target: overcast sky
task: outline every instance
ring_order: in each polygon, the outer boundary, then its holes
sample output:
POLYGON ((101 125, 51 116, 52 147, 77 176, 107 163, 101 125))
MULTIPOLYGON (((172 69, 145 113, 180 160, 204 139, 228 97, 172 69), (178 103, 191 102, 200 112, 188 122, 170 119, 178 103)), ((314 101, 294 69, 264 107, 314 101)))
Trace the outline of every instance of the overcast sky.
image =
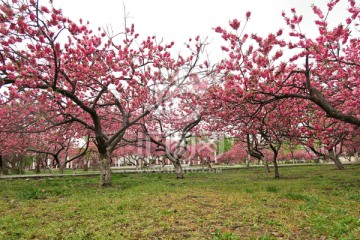
MULTIPOLYGON (((110 24, 115 30, 119 32, 123 29, 124 23, 124 4, 128 15, 128 24, 134 23, 136 31, 144 38, 150 35, 155 35, 158 37, 163 38, 168 42, 175 41, 177 47, 181 49, 183 43, 190 37, 200 36, 207 37, 215 43, 219 41, 218 36, 214 33, 213 28, 217 26, 228 26, 228 21, 236 18, 243 22, 246 11, 251 11, 252 15, 246 29, 247 32, 257 33, 264 36, 267 33, 276 31, 281 27, 286 28, 281 13, 283 10, 289 12, 292 7, 296 8, 298 13, 301 13, 304 17, 304 22, 302 25, 302 30, 312 34, 315 30, 312 23, 314 19, 311 7, 312 3, 316 3, 320 6, 326 6, 327 0, 215 0, 211 1, 195 0, 81 0, 54 0, 55 6, 59 7, 63 10, 63 14, 74 20, 81 18, 84 20, 89 20, 94 27, 103 27, 110 24)), ((331 19, 337 19, 344 15, 347 4, 347 0, 341 0, 341 5, 337 6, 336 11, 332 14, 331 19)))

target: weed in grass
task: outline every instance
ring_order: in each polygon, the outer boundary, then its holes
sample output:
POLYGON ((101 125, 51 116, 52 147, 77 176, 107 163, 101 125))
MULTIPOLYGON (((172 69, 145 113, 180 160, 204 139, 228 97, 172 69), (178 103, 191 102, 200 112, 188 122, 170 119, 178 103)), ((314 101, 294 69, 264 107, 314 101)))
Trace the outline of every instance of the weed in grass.
POLYGON ((284 194, 284 197, 289 199, 296 200, 306 201, 310 201, 311 199, 310 197, 302 194, 290 192, 286 192, 288 193, 284 194))
POLYGON ((22 190, 24 191, 20 193, 20 199, 24 200, 41 199, 45 199, 45 190, 42 190, 30 188, 28 189, 22 190))
POLYGON ((268 234, 261 236, 258 238, 256 239, 261 240, 276 240, 277 238, 273 236, 269 235, 271 234, 268 234))
POLYGON ((60 197, 64 197, 69 195, 70 194, 67 188, 58 188, 50 190, 51 195, 57 196, 60 197))
POLYGON ((270 186, 272 185, 268 186, 267 185, 266 191, 269 192, 276 193, 280 191, 280 189, 278 187, 274 186, 270 186))
POLYGON ((235 236, 233 233, 229 232, 223 232, 219 229, 216 229, 214 235, 214 240, 240 240, 240 237, 239 236, 235 236))
POLYGON ((360 201, 360 193, 355 193, 353 194, 352 194, 348 196, 347 197, 348 200, 360 201))
POLYGON ((120 204, 122 205, 117 206, 116 211, 120 214, 124 214, 126 212, 126 208, 124 204, 120 204))
POLYGON ((344 217, 346 218, 339 220, 341 221, 333 221, 331 217, 326 215, 325 216, 321 215, 320 215, 313 217, 310 219, 311 223, 311 228, 314 233, 328 232, 330 236, 337 238, 337 239, 345 237, 347 232, 354 230, 359 227, 360 223, 360 220, 352 216, 344 217))
POLYGON ((266 221, 265 219, 265 223, 272 226, 282 226, 282 224, 275 220, 271 219, 267 219, 266 221))
POLYGON ((246 187, 244 191, 247 193, 253 193, 256 191, 253 189, 247 188, 246 187))

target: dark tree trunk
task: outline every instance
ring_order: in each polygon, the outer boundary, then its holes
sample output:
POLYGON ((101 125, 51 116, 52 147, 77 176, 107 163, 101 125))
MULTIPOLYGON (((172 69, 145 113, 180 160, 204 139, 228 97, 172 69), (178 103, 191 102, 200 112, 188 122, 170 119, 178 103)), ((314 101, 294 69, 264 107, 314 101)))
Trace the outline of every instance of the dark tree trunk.
POLYGON ((35 171, 38 175, 41 171, 41 161, 42 163, 41 155, 40 157, 36 159, 35 171))
POLYGON ((184 173, 182 167, 180 163, 180 161, 176 160, 178 161, 174 162, 175 172, 178 180, 179 179, 184 179, 184 173))
POLYGON ((61 164, 58 156, 56 155, 53 156, 54 160, 52 160, 56 163, 52 165, 54 165, 54 168, 55 166, 59 167, 59 170, 61 168, 61 164))
POLYGON ((212 169, 211 162, 210 163, 210 158, 204 157, 206 158, 202 159, 201 158, 202 168, 204 168, 204 166, 208 168, 208 169, 212 169))
POLYGON ((5 175, 9 174, 8 173, 8 170, 6 165, 5 160, 2 156, 1 154, 0 156, 0 174, 5 175))
POLYGON ((277 179, 281 178, 280 177, 277 161, 277 157, 274 156, 273 162, 274 166, 275 178, 277 179))
POLYGON ((3 166, 2 155, 0 155, 0 174, 3 174, 3 166))
POLYGON ((276 147, 271 144, 270 147, 273 152, 273 158, 274 170, 274 174, 276 175, 274 175, 276 179, 279 179, 280 177, 277 161, 277 157, 279 152, 280 147, 276 147))
POLYGON ((100 176, 100 186, 103 187, 110 186, 111 184, 111 165, 110 156, 109 158, 107 154, 100 154, 99 158, 100 176))

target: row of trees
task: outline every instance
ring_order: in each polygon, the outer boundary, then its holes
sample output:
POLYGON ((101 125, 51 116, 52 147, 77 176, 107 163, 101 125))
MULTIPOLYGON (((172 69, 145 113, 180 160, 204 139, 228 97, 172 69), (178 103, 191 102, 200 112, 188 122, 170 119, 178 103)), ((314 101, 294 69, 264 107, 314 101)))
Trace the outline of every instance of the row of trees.
MULTIPOLYGON (((82 21, 76 22, 64 16, 61 10, 34 0, 2 0, 0 7, 0 136, 1 140, 0 155, 29 151, 49 154, 55 159, 76 139, 87 139, 76 145, 82 149, 75 158, 85 155, 91 143, 96 149, 101 173, 100 186, 111 185, 111 174, 110 165, 112 156, 126 146, 146 147, 151 145, 154 151, 166 156, 174 165, 178 178, 184 178, 181 161, 186 155, 190 139, 195 136, 202 138, 216 138, 223 134, 232 136, 245 143, 245 152, 250 156, 260 160, 265 157, 259 146, 264 144, 272 151, 276 177, 278 177, 277 160, 281 148, 285 142, 305 146, 319 156, 332 159, 339 169, 344 169, 338 157, 346 149, 352 153, 358 152, 359 144, 360 108, 359 95, 360 73, 359 8, 354 1, 348 0, 348 15, 333 28, 327 23, 333 9, 338 4, 339 0, 329 1, 326 10, 313 6, 318 34, 315 38, 307 36, 300 29, 302 17, 292 8, 290 14, 282 13, 288 30, 281 30, 264 37, 246 33, 245 24, 235 19, 231 21, 229 29, 218 27, 214 29, 224 41, 222 48, 226 55, 219 63, 211 64, 203 52, 207 43, 199 37, 188 40, 186 55, 175 54, 172 50, 175 42, 165 43, 153 37, 142 38, 136 33, 133 25, 125 27, 124 32, 115 34, 101 30, 93 31, 89 24, 82 21), (171 138, 177 142, 170 146, 166 143, 171 138)), ((251 13, 247 12, 244 22, 249 21, 251 13)))

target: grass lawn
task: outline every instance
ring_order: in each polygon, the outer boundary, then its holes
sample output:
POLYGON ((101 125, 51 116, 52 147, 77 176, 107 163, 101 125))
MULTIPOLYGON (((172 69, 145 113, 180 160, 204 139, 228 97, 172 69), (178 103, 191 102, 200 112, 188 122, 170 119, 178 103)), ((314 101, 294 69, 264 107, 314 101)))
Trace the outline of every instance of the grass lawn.
POLYGON ((360 239, 360 165, 347 166, 345 171, 334 170, 334 166, 323 166, 280 167, 281 180, 273 180, 273 174, 267 174, 260 168, 222 171, 221 173, 188 173, 185 180, 176 180, 174 174, 158 174, 154 173, 134 174, 114 174, 112 187, 102 189, 98 187, 98 177, 73 177, 31 180, 0 180, 0 239, 218 239, 360 239))

